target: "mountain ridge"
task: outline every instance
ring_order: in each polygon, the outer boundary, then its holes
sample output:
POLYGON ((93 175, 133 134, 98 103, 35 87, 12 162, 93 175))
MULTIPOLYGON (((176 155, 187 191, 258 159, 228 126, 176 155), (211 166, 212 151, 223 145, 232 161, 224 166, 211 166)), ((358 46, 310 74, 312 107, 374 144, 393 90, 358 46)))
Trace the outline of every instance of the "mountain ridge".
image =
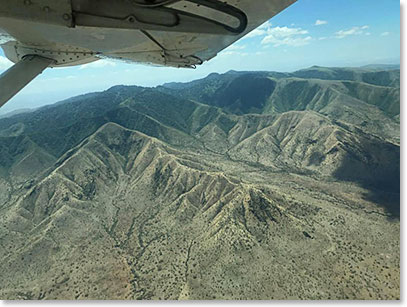
MULTIPOLYGON (((266 72, 231 72, 224 75, 216 74, 183 86, 150 88, 117 86, 103 92, 72 98, 62 103, 0 120, 0 268, 4 273, 0 279, 0 297, 8 299, 395 299, 400 297, 399 213, 400 203, 399 87, 392 85, 399 77, 388 74, 393 79, 386 88, 359 81, 362 75, 359 70, 351 74, 356 81, 306 79, 289 76, 272 77, 266 72)), ((388 81, 379 70, 376 81, 388 81)))

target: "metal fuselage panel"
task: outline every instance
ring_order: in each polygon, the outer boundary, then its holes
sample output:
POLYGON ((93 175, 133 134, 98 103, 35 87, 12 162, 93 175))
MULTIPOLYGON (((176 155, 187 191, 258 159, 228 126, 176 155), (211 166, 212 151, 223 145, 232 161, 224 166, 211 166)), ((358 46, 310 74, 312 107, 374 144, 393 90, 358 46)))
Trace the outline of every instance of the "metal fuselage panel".
MULTIPOLYGON (((82 64, 96 60, 101 57, 109 57, 128 61, 141 62, 180 67, 189 67, 201 63, 214 57, 217 53, 233 43, 296 1, 294 0, 228 0, 226 4, 232 6, 247 14, 247 25, 244 31, 238 34, 225 35, 206 33, 208 29, 202 28, 202 33, 178 32, 176 28, 169 31, 134 29, 76 26, 72 27, 68 16, 72 16, 69 6, 70 1, 64 0, 30 0, 31 5, 11 9, 11 5, 14 1, 0 0, 0 42, 8 58, 14 62, 19 61, 25 54, 36 54, 56 60, 54 66, 66 66, 82 64), (28 16, 32 10, 31 18, 23 18, 28 16), (10 9, 8 13, 3 11, 10 9)), ((231 20, 230 24, 237 23, 227 16, 223 17, 217 11, 209 9, 202 11, 202 7, 192 1, 175 1, 167 7, 171 9, 183 9, 190 13, 204 13, 207 18, 231 20)), ((139 10, 136 6, 129 16, 137 16, 139 10)), ((93 0, 83 0, 87 4, 93 0)), ((82 0, 75 0, 76 4, 82 0)), ((124 6, 125 0, 117 0, 122 1, 124 6)))

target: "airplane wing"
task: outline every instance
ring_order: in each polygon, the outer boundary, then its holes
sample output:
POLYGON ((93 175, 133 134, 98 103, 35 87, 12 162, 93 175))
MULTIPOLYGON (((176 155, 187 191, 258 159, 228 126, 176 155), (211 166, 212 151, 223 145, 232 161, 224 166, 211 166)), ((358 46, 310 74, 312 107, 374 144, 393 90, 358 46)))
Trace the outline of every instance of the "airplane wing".
POLYGON ((242 12, 243 16, 243 20, 238 20, 228 15, 214 10, 207 9, 197 6, 195 2, 184 1, 174 2, 170 7, 198 14, 205 14, 209 20, 218 20, 223 24, 230 24, 238 28, 240 24, 247 25, 238 32, 225 32, 221 34, 213 33, 205 33, 204 29, 199 30, 198 27, 195 33, 181 32, 159 31, 155 30, 147 31, 140 31, 138 38, 139 44, 110 52, 103 53, 106 57, 110 57, 118 59, 123 59, 138 62, 147 62, 160 65, 179 67, 193 67, 211 59, 216 56, 219 52, 226 48, 292 4, 295 0, 230 0, 227 4, 242 12))
POLYGON ((15 63, 24 62, 13 70, 13 74, 7 73, 8 77, 4 79, 5 74, 0 76, 0 91, 9 93, 0 96, 0 106, 6 102, 20 87, 27 83, 44 69, 41 65, 35 66, 32 61, 23 61, 27 57, 39 57, 36 62, 47 63, 49 67, 55 67, 81 65, 103 58, 111 58, 133 62, 185 68, 193 68, 214 57, 221 51, 289 6, 297 0, 230 0, 226 1, 212 0, 24 0, 18 1, 0 0, 0 44, 8 58, 15 63), (21 74, 19 70, 32 72, 17 86, 9 83, 21 74))

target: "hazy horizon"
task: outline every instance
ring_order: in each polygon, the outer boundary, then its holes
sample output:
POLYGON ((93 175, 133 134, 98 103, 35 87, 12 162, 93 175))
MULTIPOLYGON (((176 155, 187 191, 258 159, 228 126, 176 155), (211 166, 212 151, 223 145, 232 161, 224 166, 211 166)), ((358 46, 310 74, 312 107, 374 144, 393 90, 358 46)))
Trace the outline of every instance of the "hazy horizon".
MULTIPOLYGON (((47 69, 0 109, 0 296, 4 300, 36 300, 269 301, 393 301, 401 299, 400 251, 401 203, 401 115, 400 3, 396 0, 210 0, 171 1, 161 0, 119 1, 115 7, 107 0, 73 0, 71 8, 58 1, 46 8, 41 1, 26 1, 0 9, 12 17, 0 19, 6 37, 14 31, 18 40, 3 47, 24 61, 3 78, 2 105, 19 85, 49 64, 53 66, 93 56, 101 60, 77 66, 47 69), (102 55, 186 67, 197 65, 196 69, 149 66, 113 60, 102 55)), ((0 74, 13 65, 0 50, 0 74)))
MULTIPOLYGON (((227 73, 231 71, 243 72, 248 71, 252 71, 257 72, 262 70, 238 70, 231 69, 221 73, 214 71, 207 74, 201 77, 191 78, 193 79, 182 81, 176 81, 170 80, 154 85, 128 84, 114 84, 105 88, 99 90, 91 91, 84 92, 72 95, 69 95, 65 97, 62 94, 62 98, 57 98, 54 100, 50 99, 49 102, 43 101, 36 105, 35 104, 30 107, 29 105, 25 106, 20 106, 25 102, 20 103, 18 102, 11 103, 11 102, 0 108, 0 118, 5 116, 10 115, 21 112, 21 113, 34 111, 42 107, 49 106, 63 102, 72 98, 88 94, 103 92, 108 90, 113 87, 118 86, 137 86, 149 88, 153 88, 161 86, 168 83, 185 83, 192 82, 198 80, 203 79, 214 73, 219 74, 223 74, 227 73)), ((314 65, 290 71, 263 70, 264 71, 272 72, 287 73, 291 73, 305 69, 309 69, 313 67, 336 68, 363 68, 369 66, 398 66, 400 69, 400 60, 399 63, 372 63, 359 66, 324 66, 314 65)))
MULTIPOLYGON (((328 67, 358 67, 370 64, 400 64, 400 2, 395 0, 385 1, 360 0, 356 2, 348 0, 339 1, 303 0, 297 2, 232 45, 219 53, 216 57, 193 70, 164 67, 154 67, 105 59, 85 65, 65 68, 48 69, 3 107, 0 114, 23 108, 34 108, 66 99, 73 96, 102 90, 118 84, 136 84, 142 86, 155 86, 168 82, 186 82, 204 77, 214 72, 224 73, 230 70, 240 70, 290 72, 310 67, 314 65, 328 67)), ((0 50, 0 73, 12 65, 0 50)))

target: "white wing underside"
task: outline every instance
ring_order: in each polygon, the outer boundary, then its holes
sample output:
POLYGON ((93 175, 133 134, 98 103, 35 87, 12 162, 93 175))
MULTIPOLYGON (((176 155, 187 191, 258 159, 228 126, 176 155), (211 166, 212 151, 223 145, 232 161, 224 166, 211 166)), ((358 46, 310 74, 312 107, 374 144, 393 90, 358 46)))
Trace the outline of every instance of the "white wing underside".
MULTIPOLYGON (((231 0, 228 3, 241 9, 248 16, 248 25, 245 31, 238 35, 223 35, 185 33, 150 31, 149 33, 167 50, 173 55, 173 59, 178 59, 181 54, 186 60, 190 56, 197 57, 191 59, 194 65, 211 59, 216 56, 219 52, 226 48, 280 12, 294 1, 280 0, 276 1, 254 0, 238 1, 240 0, 231 0)), ((139 62, 141 58, 148 62, 165 65, 165 58, 162 57, 162 50, 149 40, 141 35, 139 37, 141 44, 136 46, 130 46, 121 50, 106 54, 107 56, 120 57, 139 62)), ((167 64, 172 65, 170 57, 167 64)), ((176 62, 174 66, 178 66, 176 62)))
POLYGON ((193 68, 214 57, 222 50, 229 46, 292 4, 295 0, 104 0, 0 0, 0 44, 7 58, 17 64, 0 76, 0 107, 47 67, 58 67, 80 65, 95 61, 101 58, 111 58, 132 62, 177 67, 193 68))
MULTIPOLYGON (((180 67, 193 67, 213 58, 221 51, 296 1, 294 0, 228 0, 227 4, 241 10, 247 17, 247 26, 242 33, 235 35, 227 35, 162 31, 88 27, 77 26, 74 28, 58 25, 5 17, 1 17, 1 3, 8 0, 0 0, 0 28, 9 35, 9 42, 2 45, 8 58, 15 62, 21 60, 22 56, 28 54, 36 54, 56 60, 54 66, 65 66, 76 65, 90 62, 102 57, 112 58, 135 62, 180 67)), ((210 19, 234 25, 237 21, 229 16, 210 9, 206 9, 188 1, 178 1, 167 7, 198 14, 203 14, 210 19)), ((3 35, 3 41, 7 41, 7 37, 3 35)), ((37 0, 47 2, 51 0, 37 0)))

